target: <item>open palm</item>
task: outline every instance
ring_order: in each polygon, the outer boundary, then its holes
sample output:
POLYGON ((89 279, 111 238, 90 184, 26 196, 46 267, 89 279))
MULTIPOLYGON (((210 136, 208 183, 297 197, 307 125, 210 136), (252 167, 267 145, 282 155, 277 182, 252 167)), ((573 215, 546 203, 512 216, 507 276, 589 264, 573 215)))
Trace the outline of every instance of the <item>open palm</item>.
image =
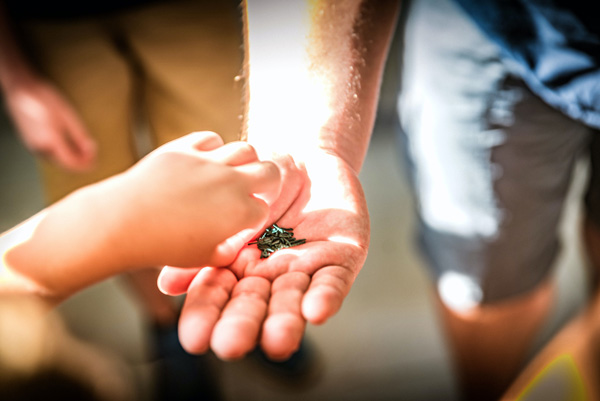
POLYGON ((249 240, 261 233, 243 233, 223 246, 241 248, 235 260, 225 268, 206 267, 192 270, 166 267, 159 278, 159 286, 165 292, 173 295, 187 292, 180 320, 180 342, 191 353, 202 353, 211 348, 220 358, 229 359, 242 357, 260 343, 265 353, 274 359, 286 359, 299 347, 307 321, 316 324, 321 324, 338 311, 366 257, 369 238, 369 224, 367 208, 357 174, 343 160, 328 154, 313 157, 306 166, 298 167, 289 156, 275 160, 282 171, 283 185, 281 194, 271 207, 271 214, 266 227, 276 222, 279 226, 293 228, 295 238, 306 239, 306 244, 277 251, 267 258, 261 258, 261 251, 254 245, 245 245, 249 240))

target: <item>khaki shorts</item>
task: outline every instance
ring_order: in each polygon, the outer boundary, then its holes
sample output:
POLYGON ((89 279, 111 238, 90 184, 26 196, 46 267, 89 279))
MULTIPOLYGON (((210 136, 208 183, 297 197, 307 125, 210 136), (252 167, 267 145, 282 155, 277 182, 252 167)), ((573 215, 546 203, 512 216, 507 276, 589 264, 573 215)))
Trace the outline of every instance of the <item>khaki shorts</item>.
POLYGON ((148 132, 152 148, 193 131, 210 130, 221 134, 226 142, 239 139, 242 85, 235 82, 235 77, 240 74, 243 59, 241 17, 235 1, 173 1, 151 5, 112 16, 53 22, 28 22, 24 27, 26 43, 37 65, 63 92, 79 113, 98 144, 98 166, 90 173, 72 173, 40 159, 41 172, 48 202, 53 202, 79 187, 92 183, 127 169, 139 159, 140 151, 134 139, 141 126, 148 132))
POLYGON ((419 212, 421 248, 431 268, 431 273, 445 301, 466 305, 497 302, 528 292, 547 279, 560 249, 559 224, 576 163, 582 157, 591 157, 591 178, 586 193, 586 216, 600 223, 600 192, 598 132, 566 116, 542 101, 522 81, 515 66, 501 56, 500 49, 485 36, 462 10, 451 0, 411 0, 404 28, 401 90, 399 96, 399 112, 402 129, 401 137, 406 154, 419 212))

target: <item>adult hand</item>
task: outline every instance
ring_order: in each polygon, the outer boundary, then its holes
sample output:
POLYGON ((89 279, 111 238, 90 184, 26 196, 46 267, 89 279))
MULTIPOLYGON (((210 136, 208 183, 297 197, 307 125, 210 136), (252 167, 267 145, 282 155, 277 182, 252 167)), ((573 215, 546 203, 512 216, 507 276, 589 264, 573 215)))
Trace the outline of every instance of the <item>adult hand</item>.
POLYGON ((256 246, 245 246, 239 253, 235 261, 225 269, 210 267, 192 270, 165 267, 159 278, 159 286, 163 292, 173 295, 188 292, 179 322, 180 340, 184 348, 191 353, 204 353, 210 348, 222 359, 240 358, 250 351, 259 343, 267 355, 274 359, 286 359, 299 347, 307 321, 314 324, 322 324, 338 311, 366 257, 369 240, 369 223, 366 202, 356 173, 340 158, 324 152, 313 157, 306 166, 297 166, 289 156, 276 159, 282 173, 283 188, 278 200, 272 205, 270 217, 264 228, 276 222, 280 227, 293 228, 295 238, 305 238, 307 242, 303 245, 278 251, 263 260, 256 246))
POLYGON ((26 147, 33 153, 46 158, 69 170, 78 171, 84 171, 92 168, 96 155, 96 145, 76 112, 58 90, 50 83, 38 77, 32 76, 27 76, 14 81, 6 87, 4 93, 7 108, 26 147))

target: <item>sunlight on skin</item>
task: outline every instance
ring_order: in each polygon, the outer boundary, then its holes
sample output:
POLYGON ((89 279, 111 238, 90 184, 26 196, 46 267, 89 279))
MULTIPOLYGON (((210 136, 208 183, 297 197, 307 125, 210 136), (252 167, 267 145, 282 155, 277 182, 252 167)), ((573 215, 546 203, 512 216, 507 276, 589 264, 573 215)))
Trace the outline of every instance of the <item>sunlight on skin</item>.
POLYGON ((327 238, 328 241, 346 244, 347 244, 359 247, 357 246, 361 245, 354 239, 347 236, 334 235, 327 238))
POLYGON ((257 148, 259 158, 273 160, 280 167, 282 182, 281 194, 271 206, 270 215, 265 225, 256 235, 273 223, 292 229, 296 238, 307 240, 305 244, 277 252, 262 260, 256 245, 244 245, 233 264, 224 269, 209 270, 214 277, 210 285, 201 274, 194 276, 174 267, 164 270, 159 283, 163 291, 187 289, 188 294, 181 316, 179 332, 183 347, 191 353, 205 352, 211 347, 220 358, 236 359, 253 350, 257 340, 268 356, 278 359, 288 357, 299 346, 307 323, 321 324, 337 313, 366 258, 370 234, 368 210, 358 175, 367 147, 374 119, 378 82, 395 17, 395 7, 372 8, 358 0, 333 1, 255 1, 245 9, 247 107, 244 124, 246 139, 257 148), (233 295, 239 285, 244 287, 243 296, 251 297, 252 302, 239 302, 233 295), (227 309, 227 318, 220 322, 217 313, 227 309), (230 308, 223 298, 230 295, 234 305, 230 308), (384 37, 381 47, 376 39, 384 37))
MULTIPOLYGON (((344 297, 366 257, 366 249, 358 244, 368 244, 368 217, 364 221, 359 217, 367 211, 361 193, 343 190, 352 186, 341 185, 324 192, 334 196, 315 197, 312 202, 307 202, 310 197, 294 194, 295 201, 286 209, 282 209, 275 219, 282 227, 293 227, 295 238, 307 238, 309 242, 300 246, 281 250, 265 259, 260 259, 260 252, 256 246, 244 246, 230 269, 217 269, 207 268, 211 274, 218 271, 224 283, 207 285, 194 271, 167 267, 161 274, 159 285, 162 291, 174 295, 188 291, 188 302, 182 314, 185 318, 180 329, 182 343, 189 352, 196 353, 206 352, 210 346, 221 359, 237 359, 249 352, 260 334, 260 345, 274 359, 285 359, 299 346, 307 320, 314 324, 322 324, 340 308, 344 297), (199 300, 212 298, 215 291, 224 296, 238 285, 242 285, 249 280, 260 288, 272 281, 272 298, 268 300, 266 290, 252 292, 253 301, 229 310, 232 318, 220 323, 212 312, 228 306, 220 301, 209 306, 199 300), (232 285, 233 272, 239 281, 232 285), (343 207, 335 208, 340 203, 343 207)), ((327 170, 320 176, 325 179, 340 175, 337 168, 327 170)), ((355 174, 342 175, 345 180, 356 180, 355 174)), ((301 185, 302 190, 310 193, 310 185, 301 185)))
MULTIPOLYGON (((246 123, 248 139, 257 149, 261 158, 272 159, 278 163, 283 174, 284 187, 280 199, 273 205, 269 223, 275 222, 284 227, 293 227, 296 238, 307 238, 307 244, 281 251, 267 259, 259 259, 260 252, 255 248, 243 248, 231 268, 238 277, 257 275, 272 279, 286 272, 300 271, 311 275, 325 265, 346 265, 349 259, 362 267, 361 254, 365 253, 368 242, 368 218, 365 214, 364 194, 349 188, 360 188, 355 166, 350 166, 327 149, 332 145, 330 134, 323 130, 346 105, 346 99, 353 90, 350 70, 340 73, 335 63, 315 63, 327 52, 329 62, 344 54, 354 54, 347 49, 352 43, 344 41, 339 42, 334 49, 325 45, 328 33, 320 20, 326 12, 342 15, 355 15, 344 10, 357 5, 352 2, 339 2, 330 10, 321 1, 289 2, 272 1, 259 3, 247 9, 248 62, 252 67, 248 79, 250 102, 246 123), (282 161, 276 157, 288 153, 294 159, 282 161), (306 48, 307 40, 315 45, 312 53, 306 48), (286 99, 279 103, 272 99, 286 99)), ((349 30, 352 26, 351 21, 346 21, 349 30)))
POLYGON ((248 139, 259 151, 261 158, 269 158, 273 152, 280 153, 309 154, 318 146, 320 130, 332 116, 332 110, 329 104, 330 94, 325 81, 307 67, 311 62, 300 39, 310 36, 310 22, 314 17, 314 5, 301 2, 271 1, 263 3, 246 10, 248 29, 248 46, 249 62, 252 66, 252 72, 248 78, 248 88, 258 87, 261 91, 252 91, 251 97, 252 106, 247 114, 248 139), (264 135, 265 132, 273 132, 273 130, 286 130, 281 135, 264 135), (253 43, 270 43, 270 46, 252 46, 253 43), (301 138, 301 141, 290 142, 290 138, 301 138), (273 99, 285 99, 285 101, 273 102, 273 99), (268 13, 260 9, 268 6, 268 13), (254 131, 262 135, 253 136, 254 131), (297 18, 288 18, 294 14, 297 18))
POLYGON ((269 210, 266 204, 254 196, 255 192, 268 201, 278 196, 280 183, 279 172, 274 163, 258 163, 255 151, 246 143, 223 144, 217 134, 199 131, 155 151, 126 172, 75 192, 4 235, 0 240, 2 261, 0 281, 4 290, 38 293, 57 302, 87 286, 126 270, 168 264, 185 267, 203 266, 207 264, 221 266, 231 263, 239 250, 266 222, 269 210), (194 168, 199 168, 199 177, 204 171, 206 180, 197 180, 194 168), (237 184, 230 191, 222 187, 223 183, 237 184), (179 200, 175 211, 172 207, 173 199, 179 200), (221 216, 233 216, 225 220, 221 216))
MULTIPOLYGON (((272 280, 281 274, 290 271, 302 271, 310 274, 329 259, 333 259, 330 264, 343 263, 343 257, 348 254, 348 248, 360 253, 364 251, 359 244, 368 242, 368 218, 366 228, 360 224, 356 227, 358 216, 367 209, 363 202, 357 200, 364 199, 361 194, 345 192, 341 184, 335 192, 330 184, 321 201, 316 195, 307 207, 308 196, 292 191, 291 197, 295 199, 290 207, 288 200, 283 200, 284 208, 273 205, 275 212, 261 230, 246 231, 226 241, 222 246, 239 249, 241 243, 241 251, 231 268, 238 278, 250 275, 258 275, 272 280), (295 237, 308 239, 308 243, 297 247, 281 250, 269 258, 260 260, 260 252, 256 246, 246 246, 250 239, 261 233, 272 222, 276 222, 282 226, 293 227, 295 237), (324 223, 326 229, 311 227, 318 227, 324 223), (341 203, 344 207, 335 207, 341 203), (354 238, 348 234, 353 232, 354 238), (335 241, 327 241, 330 237, 335 241)), ((185 292, 192 281, 195 273, 168 266, 159 277, 159 288, 167 294, 177 295, 185 292)), ((332 174, 337 177, 336 168, 326 169, 322 175, 326 177, 332 174)), ((306 192, 310 192, 310 185, 298 185, 306 192)), ((357 179, 351 173, 345 179, 357 179)), ((291 177, 290 182, 298 177, 291 177)), ((326 158, 333 158, 328 154, 326 158)))
MULTIPOLYGON (((261 158, 271 158, 279 164, 283 174, 284 187, 280 198, 273 206, 269 222, 276 222, 282 226, 293 227, 296 238, 306 238, 308 243, 292 250, 280 251, 276 258, 258 260, 256 249, 243 248, 231 269, 239 276, 254 274, 272 279, 285 272, 300 271, 311 274, 324 265, 346 265, 348 253, 365 253, 368 242, 368 218, 365 214, 364 194, 348 188, 361 188, 356 173, 356 165, 349 166, 338 156, 330 153, 331 133, 323 129, 343 113, 348 103, 356 99, 356 87, 352 78, 356 76, 351 41, 339 41, 332 47, 330 41, 331 29, 324 19, 334 16, 343 21, 344 30, 352 30, 357 2, 343 1, 330 5, 316 0, 291 2, 269 1, 255 3, 252 7, 246 7, 247 62, 251 67, 248 82, 250 107, 247 116, 247 140, 256 147, 261 158), (288 153, 294 159, 283 166, 277 156, 288 153), (344 239, 341 241, 327 241, 330 237, 344 239), (349 64, 341 71, 337 66, 345 63, 349 64)), ((351 257, 351 261, 359 261, 362 257, 351 257)))
POLYGON ((24 115, 32 120, 37 120, 41 116, 43 116, 46 111, 40 104, 37 100, 27 94, 20 99, 21 101, 22 110, 24 113, 24 115))
POLYGON ((0 290, 7 291, 16 290, 20 292, 24 291, 34 293, 39 291, 40 287, 33 281, 15 271, 11 267, 9 260, 9 254, 12 249, 31 240, 37 228, 48 214, 44 210, 19 225, 4 233, 0 237, 0 290))
POLYGON ((307 172, 311 178, 310 199, 303 210, 305 214, 315 211, 329 209, 335 209, 353 212, 357 210, 356 197, 356 193, 349 193, 347 188, 343 185, 332 185, 332 183, 346 182, 354 180, 358 181, 356 177, 352 177, 349 166, 344 169, 343 161, 336 157, 324 153, 321 157, 314 153, 310 163, 307 167, 307 172))
POLYGON ((340 160, 330 155, 314 158, 310 170, 314 170, 310 184, 302 186, 304 195, 298 194, 295 202, 274 219, 280 226, 293 228, 295 238, 308 239, 306 244, 279 251, 265 259, 259 259, 260 252, 255 246, 243 248, 231 268, 239 278, 245 275, 258 275, 272 279, 285 272, 300 271, 311 274, 324 265, 346 265, 349 260, 358 260, 354 253, 363 253, 368 245, 368 217, 366 213, 367 208, 359 185, 346 185, 341 183, 352 182, 358 184, 358 178, 348 169, 342 169, 340 160), (330 237, 336 240, 329 241, 330 237))

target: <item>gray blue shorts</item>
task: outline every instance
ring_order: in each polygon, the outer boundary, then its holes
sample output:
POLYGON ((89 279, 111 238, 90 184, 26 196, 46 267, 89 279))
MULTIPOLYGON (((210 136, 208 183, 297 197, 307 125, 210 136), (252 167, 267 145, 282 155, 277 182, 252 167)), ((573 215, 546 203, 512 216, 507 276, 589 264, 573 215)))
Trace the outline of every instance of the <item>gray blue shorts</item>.
MULTIPOLYGON (((534 288, 547 277, 559 249, 558 225, 577 159, 593 154, 595 131, 571 119, 544 103, 523 84, 515 66, 501 57, 498 47, 487 39, 462 10, 450 0, 416 0, 409 5, 403 25, 401 60, 401 86, 398 105, 403 141, 416 197, 420 220, 420 241, 443 298, 455 306, 495 302, 524 293, 534 288)), ((600 181, 594 169, 596 162, 592 161, 591 179, 586 198, 586 214, 600 224, 600 181)))

